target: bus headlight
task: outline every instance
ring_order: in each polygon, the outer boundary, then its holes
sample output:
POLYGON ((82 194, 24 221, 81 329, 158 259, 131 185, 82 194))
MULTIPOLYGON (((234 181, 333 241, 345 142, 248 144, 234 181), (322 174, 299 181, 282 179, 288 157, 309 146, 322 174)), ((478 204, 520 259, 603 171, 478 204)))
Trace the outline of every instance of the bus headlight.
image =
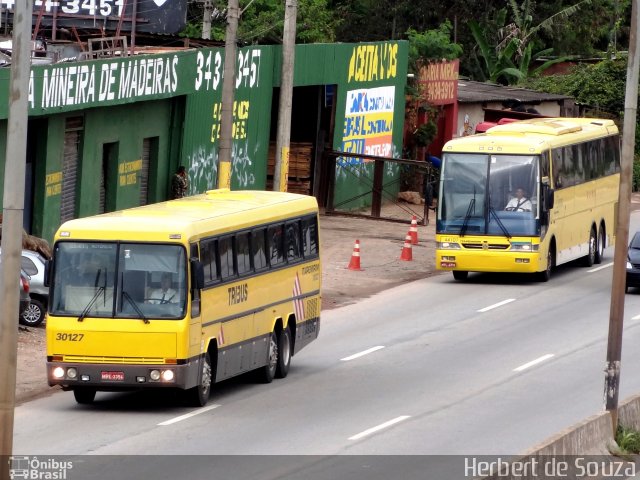
POLYGON ((77 377, 77 369, 73 367, 71 367, 67 369, 67 377, 71 379, 76 379, 77 377))
POLYGON ((633 268, 632 264, 628 261, 626 263, 626 269, 628 270, 632 270, 633 268))
POLYGON ((60 379, 64 378, 65 372, 63 368, 61 367, 55 367, 53 370, 52 374, 54 378, 59 379, 60 379))
POLYGON ((530 243, 531 242, 513 242, 511 245, 511 251, 516 251, 527 252, 538 251, 539 247, 539 245, 530 243))
POLYGON ((459 243, 447 242, 438 242, 436 243, 436 247, 437 249, 448 250, 458 250, 461 248, 459 243))
POLYGON ((174 379, 174 372, 171 370, 164 370, 162 373, 162 380, 166 382, 172 382, 174 379))
POLYGON ((154 370, 150 371, 149 377, 154 381, 158 381, 160 378, 160 371, 158 370, 154 370))

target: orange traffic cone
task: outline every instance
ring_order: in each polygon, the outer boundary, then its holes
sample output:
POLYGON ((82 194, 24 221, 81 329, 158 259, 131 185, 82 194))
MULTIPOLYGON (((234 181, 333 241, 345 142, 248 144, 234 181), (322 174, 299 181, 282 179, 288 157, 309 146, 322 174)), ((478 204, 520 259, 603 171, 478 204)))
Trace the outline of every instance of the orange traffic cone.
POLYGON ((355 240, 355 242, 352 255, 349 264, 347 268, 350 270, 355 270, 359 271, 361 270, 360 263, 360 247, 359 240, 355 240))
POLYGON ((417 222, 417 218, 414 214, 412 217, 410 229, 409 230, 409 234, 411 238, 411 244, 415 245, 418 244, 418 237, 417 222))
POLYGON ((410 232, 406 234, 404 245, 401 253, 400 260, 405 261, 412 261, 412 254, 411 237, 410 232))

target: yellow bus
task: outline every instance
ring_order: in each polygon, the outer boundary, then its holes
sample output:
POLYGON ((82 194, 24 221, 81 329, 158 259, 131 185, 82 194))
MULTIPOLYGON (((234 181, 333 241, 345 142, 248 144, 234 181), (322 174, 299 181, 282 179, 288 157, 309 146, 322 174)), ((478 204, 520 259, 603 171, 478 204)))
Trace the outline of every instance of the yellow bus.
POLYGON ((492 127, 484 134, 453 139, 444 145, 439 190, 436 231, 436 268, 453 272, 455 280, 465 280, 470 272, 511 272, 536 273, 541 281, 548 281, 554 266, 582 258, 588 266, 602 261, 606 245, 612 241, 615 227, 620 175, 620 143, 618 130, 613 121, 582 118, 541 118, 515 122, 492 127))
POLYGON ((175 388, 184 390, 191 404, 206 405, 213 383, 253 370, 264 383, 287 376, 292 356, 317 337, 320 328, 321 270, 317 201, 313 197, 279 192, 212 190, 204 194, 65 222, 55 234, 54 254, 46 272, 51 293, 47 323, 47 372, 49 385, 60 385, 66 390, 73 390, 77 403, 93 403, 97 391, 115 391, 150 388, 175 388))

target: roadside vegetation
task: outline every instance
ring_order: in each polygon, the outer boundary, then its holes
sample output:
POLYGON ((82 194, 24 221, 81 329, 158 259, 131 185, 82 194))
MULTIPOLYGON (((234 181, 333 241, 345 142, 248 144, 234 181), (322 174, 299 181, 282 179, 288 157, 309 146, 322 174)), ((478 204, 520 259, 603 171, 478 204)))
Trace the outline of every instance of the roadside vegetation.
POLYGON ((622 454, 636 454, 640 453, 640 432, 636 430, 624 427, 619 425, 617 429, 615 438, 616 442, 620 449, 622 454))

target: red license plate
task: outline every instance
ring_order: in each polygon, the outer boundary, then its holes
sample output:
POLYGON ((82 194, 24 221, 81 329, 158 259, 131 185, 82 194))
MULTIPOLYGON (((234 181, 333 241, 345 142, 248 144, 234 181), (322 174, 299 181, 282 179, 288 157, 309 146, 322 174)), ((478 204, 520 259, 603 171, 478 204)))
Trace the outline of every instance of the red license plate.
POLYGON ((110 371, 102 371, 101 374, 101 379, 104 381, 123 381, 124 379, 124 372, 110 371))
POLYGON ((452 268, 456 267, 456 263, 454 262, 445 261, 441 261, 441 267, 446 268, 452 268))

